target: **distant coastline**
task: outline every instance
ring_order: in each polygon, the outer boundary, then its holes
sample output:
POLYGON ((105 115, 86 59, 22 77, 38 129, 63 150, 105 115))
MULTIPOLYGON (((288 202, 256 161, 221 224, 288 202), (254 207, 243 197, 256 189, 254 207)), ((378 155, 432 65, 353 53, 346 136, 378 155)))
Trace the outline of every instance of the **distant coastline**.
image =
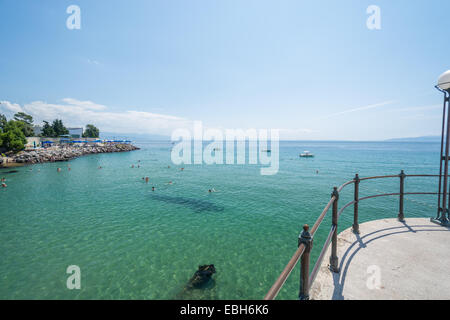
POLYGON ((397 138, 385 140, 387 142, 440 142, 441 138, 440 136, 422 136, 420 137, 415 137, 401 138, 397 138))

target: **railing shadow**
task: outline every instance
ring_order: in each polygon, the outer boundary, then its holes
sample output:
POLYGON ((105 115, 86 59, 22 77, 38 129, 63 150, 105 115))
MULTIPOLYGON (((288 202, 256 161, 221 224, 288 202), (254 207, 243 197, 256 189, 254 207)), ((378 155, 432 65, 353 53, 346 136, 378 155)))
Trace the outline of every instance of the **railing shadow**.
POLYGON ((409 226, 406 222, 402 222, 405 226, 397 227, 393 227, 381 229, 367 234, 362 237, 358 234, 355 234, 356 240, 350 245, 342 256, 339 267, 340 272, 336 273, 332 272, 334 288, 333 294, 331 300, 344 300, 343 291, 348 270, 348 269, 352 261, 358 252, 362 249, 366 248, 368 244, 376 240, 397 234, 410 233, 415 233, 427 231, 430 232, 450 232, 450 228, 447 228, 447 230, 443 230, 441 226, 438 225, 434 228, 439 228, 439 230, 434 229, 430 229, 430 225, 417 225, 409 226), (364 241, 366 238, 378 233, 390 230, 399 229, 403 229, 405 228, 408 230, 402 231, 392 232, 378 236, 367 241, 364 241), (359 246, 347 259, 347 257, 356 245, 360 245, 359 246), (419 228, 422 227, 428 229, 423 229, 415 230, 412 228, 419 228))

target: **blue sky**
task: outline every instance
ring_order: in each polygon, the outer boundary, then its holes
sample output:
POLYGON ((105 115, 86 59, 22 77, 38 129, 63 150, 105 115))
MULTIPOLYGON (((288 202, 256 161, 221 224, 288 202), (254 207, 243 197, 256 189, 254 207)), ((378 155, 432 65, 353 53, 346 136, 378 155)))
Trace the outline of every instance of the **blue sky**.
POLYGON ((433 88, 439 75, 450 68, 450 1, 417 1, 345 0, 341 1, 257 0, 150 0, 116 1, 110 0, 39 0, 0 0, 0 35, 2 47, 0 59, 0 112, 9 115, 18 110, 29 112, 39 121, 60 116, 69 127, 94 122, 105 132, 169 134, 175 128, 189 126, 193 120, 202 120, 204 127, 281 129, 281 137, 287 139, 312 139, 373 140, 439 134, 441 125, 442 95, 433 88), (66 27, 67 7, 74 4, 81 8, 81 30, 70 30, 66 27), (368 17, 366 10, 370 4, 381 8, 381 30, 369 30, 365 24, 368 17))

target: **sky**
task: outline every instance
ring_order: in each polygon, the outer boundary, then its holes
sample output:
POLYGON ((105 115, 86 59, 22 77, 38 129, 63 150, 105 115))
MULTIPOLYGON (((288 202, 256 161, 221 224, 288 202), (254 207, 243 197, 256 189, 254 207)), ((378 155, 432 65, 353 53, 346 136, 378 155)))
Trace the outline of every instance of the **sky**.
POLYGON ((19 110, 32 114, 36 123, 61 118, 68 127, 84 126, 91 122, 105 132, 170 135, 177 128, 192 128, 193 121, 202 121, 204 128, 235 129, 279 129, 281 139, 308 140, 381 140, 393 138, 440 135, 443 95, 434 88, 439 75, 450 68, 450 1, 360 0, 277 0, 121 0, 0 0, 0 112, 10 117, 19 110), (66 24, 74 12, 66 12, 71 4, 80 7, 80 29, 69 29, 66 24), (368 29, 367 22, 374 15, 366 11, 373 4, 380 9, 379 29, 368 29))

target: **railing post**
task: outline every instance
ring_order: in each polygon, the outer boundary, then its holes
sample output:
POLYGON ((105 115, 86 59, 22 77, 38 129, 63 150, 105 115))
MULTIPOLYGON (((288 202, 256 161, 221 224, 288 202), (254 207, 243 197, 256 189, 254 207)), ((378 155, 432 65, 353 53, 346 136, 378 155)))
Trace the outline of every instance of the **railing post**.
POLYGON ((354 180, 355 187, 354 192, 354 215, 353 232, 357 234, 361 233, 359 231, 358 213, 359 197, 359 185, 360 181, 359 176, 360 175, 356 174, 354 180))
POLYGON ((300 235, 298 239, 298 246, 304 243, 305 249, 301 258, 300 281, 300 285, 299 300, 309 300, 309 291, 310 287, 309 278, 310 253, 312 246, 312 238, 309 232, 309 228, 308 224, 303 226, 303 231, 300 235))
POLYGON ((332 247, 330 259, 330 270, 336 273, 339 273, 338 259, 337 254, 337 236, 338 214, 338 204, 339 194, 336 186, 334 188, 333 192, 331 196, 336 198, 335 199, 333 203, 332 214, 332 225, 336 227, 333 233, 332 240, 332 247))
POLYGON ((405 174, 403 170, 401 170, 401 172, 399 176, 400 178, 400 188, 399 207, 398 220, 402 222, 404 222, 404 180, 406 175, 405 174))

